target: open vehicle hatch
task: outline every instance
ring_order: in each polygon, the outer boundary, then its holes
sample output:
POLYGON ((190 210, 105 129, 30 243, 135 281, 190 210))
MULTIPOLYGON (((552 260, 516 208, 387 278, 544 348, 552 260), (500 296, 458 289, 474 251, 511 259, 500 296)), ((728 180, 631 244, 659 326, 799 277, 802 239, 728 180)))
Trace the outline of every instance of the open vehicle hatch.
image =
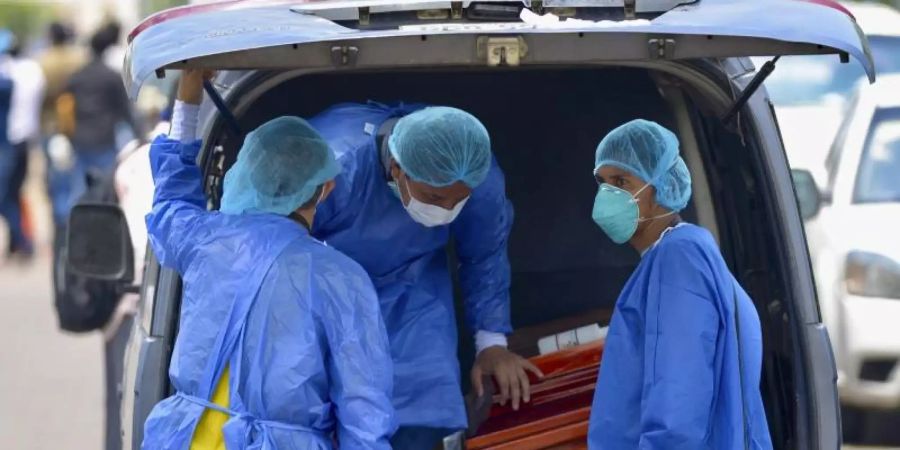
MULTIPOLYGON (((224 69, 289 69, 332 70, 336 68, 384 68, 489 65, 502 65, 504 61, 492 60, 484 53, 485 38, 514 38, 520 53, 505 59, 520 65, 536 65, 752 56, 769 56, 803 54, 837 54, 857 60, 874 82, 875 70, 866 39, 852 16, 829 0, 699 0, 678 6, 674 0, 550 0, 527 2, 530 9, 563 5, 570 11, 590 5, 623 9, 626 16, 634 9, 649 19, 590 22, 570 26, 516 21, 468 21, 468 9, 479 3, 417 0, 368 0, 316 2, 273 0, 237 0, 174 9, 152 16, 132 31, 123 76, 130 96, 134 99, 146 79, 161 69, 203 68, 224 69), (412 14, 413 19, 392 27, 361 27, 362 20, 377 14, 412 14), (351 21, 339 23, 325 17, 340 17, 343 13, 351 21), (436 20, 421 17, 439 17, 445 6, 448 19, 436 20)), ((520 2, 488 2, 492 5, 524 5, 520 2)))

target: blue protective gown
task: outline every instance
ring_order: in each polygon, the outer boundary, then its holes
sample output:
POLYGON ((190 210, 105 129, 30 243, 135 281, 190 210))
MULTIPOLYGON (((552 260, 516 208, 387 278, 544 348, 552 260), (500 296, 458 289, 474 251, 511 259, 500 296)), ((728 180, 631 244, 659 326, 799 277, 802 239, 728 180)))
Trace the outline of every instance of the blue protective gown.
POLYGON ((459 278, 469 329, 506 333, 511 331, 509 303, 510 268, 507 256, 507 243, 513 217, 511 204, 506 197, 504 177, 495 160, 485 182, 478 186, 456 220, 451 225, 429 228, 414 222, 388 186, 375 135, 381 124, 390 118, 405 115, 423 106, 400 105, 394 107, 370 103, 337 105, 308 120, 331 145, 342 168, 333 192, 317 211, 313 234, 357 261, 371 277, 377 291, 390 342, 395 377, 393 402, 400 425, 456 429, 466 428, 467 423, 460 382, 453 294, 445 249, 452 234, 459 263, 459 278))
POLYGON ((772 449, 759 386, 761 369, 762 341, 758 315, 749 297, 732 276, 710 234, 699 226, 685 225, 672 230, 653 248, 646 253, 618 299, 607 338, 590 419, 589 448, 593 450, 700 450, 744 450, 744 414, 750 449, 772 449), (734 305, 739 307, 741 350, 745 375, 740 379, 734 305))
POLYGON ((310 237, 303 227, 285 217, 270 214, 230 215, 206 211, 199 168, 194 164, 200 144, 184 145, 160 136, 151 147, 151 164, 156 187, 153 211, 146 217, 150 242, 161 264, 175 269, 183 275, 184 284, 179 331, 171 361, 169 377, 178 393, 157 404, 146 422, 143 449, 186 449, 223 368, 229 366, 229 414, 233 416, 223 428, 227 449, 331 449, 335 433, 342 449, 389 449, 388 437, 397 427, 390 402, 392 371, 387 339, 373 287, 364 271, 354 261, 310 237))

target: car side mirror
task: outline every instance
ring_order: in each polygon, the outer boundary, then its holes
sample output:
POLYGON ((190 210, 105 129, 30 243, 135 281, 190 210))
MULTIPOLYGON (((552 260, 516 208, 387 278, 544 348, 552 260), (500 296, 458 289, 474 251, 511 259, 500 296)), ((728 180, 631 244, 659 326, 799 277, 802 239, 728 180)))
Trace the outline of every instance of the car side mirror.
POLYGON ((807 170, 793 169, 792 175, 794 186, 800 210, 801 216, 804 220, 809 220, 817 216, 820 211, 825 200, 818 188, 811 172, 807 170))
POLYGON ((133 249, 125 215, 117 205, 110 204, 88 203, 75 205, 71 211, 68 222, 66 248, 67 258, 66 263, 70 272, 89 278, 108 281, 115 281, 129 286, 134 281, 134 264, 133 249))

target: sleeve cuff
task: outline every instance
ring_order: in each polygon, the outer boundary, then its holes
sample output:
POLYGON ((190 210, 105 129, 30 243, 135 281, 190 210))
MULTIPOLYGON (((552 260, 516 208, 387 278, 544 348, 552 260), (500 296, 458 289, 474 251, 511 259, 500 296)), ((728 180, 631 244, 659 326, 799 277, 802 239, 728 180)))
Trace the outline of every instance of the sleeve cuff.
POLYGON ((171 139, 179 141, 183 143, 191 143, 196 139, 197 125, 198 126, 200 105, 185 103, 179 100, 176 100, 173 111, 169 136, 171 139))
POLYGON ((506 336, 502 333, 493 332, 481 330, 478 330, 475 334, 475 340, 476 354, 480 354, 485 349, 494 346, 500 346, 506 348, 508 344, 506 336))

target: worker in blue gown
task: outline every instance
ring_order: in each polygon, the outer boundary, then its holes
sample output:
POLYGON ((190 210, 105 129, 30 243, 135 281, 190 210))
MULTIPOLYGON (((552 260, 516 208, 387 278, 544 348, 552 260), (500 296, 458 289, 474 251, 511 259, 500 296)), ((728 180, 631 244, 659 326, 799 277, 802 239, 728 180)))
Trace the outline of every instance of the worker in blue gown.
POLYGON ((371 102, 364 104, 339 104, 309 119, 332 148, 342 169, 331 196, 319 207, 312 233, 357 261, 371 277, 377 291, 390 342, 395 374, 394 402, 400 427, 391 442, 395 449, 429 450, 451 431, 467 428, 457 355, 457 334, 451 278, 446 247, 452 242, 468 328, 474 333, 477 355, 471 374, 474 390, 483 395, 482 376, 494 376, 502 402, 509 401, 516 410, 522 401, 529 401, 530 387, 526 370, 539 375, 539 369, 506 348, 506 334, 511 332, 509 288, 510 274, 507 247, 514 211, 506 196, 504 176, 492 154, 489 135, 483 124, 470 114, 455 108, 405 104, 387 105, 371 102))
POLYGON ((694 450, 701 449, 732 450, 773 448, 760 392, 762 341, 759 317, 752 301, 730 272, 711 233, 700 227, 682 222, 677 213, 686 207, 691 195, 690 173, 679 153, 679 141, 672 132, 653 122, 636 119, 612 131, 598 144, 593 175, 600 184, 592 212, 593 219, 614 243, 632 245, 643 257, 618 298, 606 340, 590 419, 589 448, 593 450, 694 450))
POLYGON ((221 212, 208 212, 202 189, 202 173, 195 163, 201 146, 194 138, 204 74, 188 70, 182 78, 170 135, 157 137, 149 151, 155 186, 153 209, 146 219, 152 248, 161 265, 178 270, 184 282, 179 329, 168 374, 177 393, 156 405, 145 424, 143 449, 277 449, 328 450, 336 440, 341 450, 390 449, 389 437, 397 427, 391 400, 392 370, 387 337, 374 288, 364 270, 349 258, 311 237, 307 229, 318 220, 316 208, 331 192, 340 169, 326 143, 308 123, 298 117, 279 117, 262 125, 246 137, 235 164, 225 175, 221 212))

